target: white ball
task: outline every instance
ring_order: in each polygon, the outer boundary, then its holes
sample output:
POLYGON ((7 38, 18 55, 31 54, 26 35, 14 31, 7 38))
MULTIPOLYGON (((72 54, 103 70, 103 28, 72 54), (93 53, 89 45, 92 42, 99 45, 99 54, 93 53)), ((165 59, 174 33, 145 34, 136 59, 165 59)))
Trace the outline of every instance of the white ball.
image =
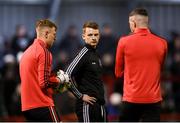
POLYGON ((119 93, 112 93, 110 96, 110 103, 113 105, 117 105, 121 104, 122 100, 122 95, 119 93))

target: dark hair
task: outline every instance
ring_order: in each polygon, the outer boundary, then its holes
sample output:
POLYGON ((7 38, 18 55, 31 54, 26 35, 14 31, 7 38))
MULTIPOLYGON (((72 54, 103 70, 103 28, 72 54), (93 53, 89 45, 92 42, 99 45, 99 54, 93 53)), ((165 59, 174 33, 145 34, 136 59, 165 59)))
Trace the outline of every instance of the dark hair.
POLYGON ((148 16, 147 10, 143 8, 137 8, 132 11, 131 12, 129 15, 130 16, 139 15, 148 16))
POLYGON ((89 22, 85 22, 83 26, 83 29, 88 27, 91 28, 95 29, 99 29, 99 27, 97 23, 96 22, 88 21, 89 22))
POLYGON ((57 28, 56 24, 47 19, 41 19, 43 20, 38 20, 36 23, 36 28, 39 27, 50 27, 50 28, 54 27, 56 31, 57 29, 57 28))

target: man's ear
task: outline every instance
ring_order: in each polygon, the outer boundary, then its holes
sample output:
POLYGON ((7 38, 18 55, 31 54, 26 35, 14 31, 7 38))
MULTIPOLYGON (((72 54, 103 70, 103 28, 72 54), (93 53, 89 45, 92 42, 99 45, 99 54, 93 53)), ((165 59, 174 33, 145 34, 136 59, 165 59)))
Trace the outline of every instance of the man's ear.
POLYGON ((82 35, 82 38, 84 41, 85 37, 84 32, 82 35))
POLYGON ((45 37, 47 40, 48 37, 48 33, 50 32, 46 31, 45 32, 45 37))

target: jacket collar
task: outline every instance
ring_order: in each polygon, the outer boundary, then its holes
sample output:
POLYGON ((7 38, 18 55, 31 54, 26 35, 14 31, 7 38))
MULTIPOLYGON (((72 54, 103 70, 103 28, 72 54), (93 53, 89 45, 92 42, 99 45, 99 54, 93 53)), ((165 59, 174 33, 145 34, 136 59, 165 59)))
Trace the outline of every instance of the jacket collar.
POLYGON ((37 42, 42 46, 48 48, 48 46, 43 40, 39 39, 36 38, 35 41, 37 42))
POLYGON ((134 33, 150 33, 150 30, 147 28, 139 28, 135 29, 134 33))
MULTIPOLYGON (((85 44, 85 48, 86 46, 87 48, 92 50, 96 50, 97 49, 88 44, 85 44)), ((96 45, 96 47, 97 47, 97 46, 96 45)))

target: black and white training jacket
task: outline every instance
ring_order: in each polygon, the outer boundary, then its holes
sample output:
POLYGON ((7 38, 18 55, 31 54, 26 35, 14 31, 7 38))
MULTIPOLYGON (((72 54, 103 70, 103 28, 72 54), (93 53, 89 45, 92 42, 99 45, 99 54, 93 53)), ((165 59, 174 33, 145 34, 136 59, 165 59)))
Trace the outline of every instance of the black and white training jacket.
POLYGON ((88 94, 86 95, 92 96, 96 98, 98 103, 103 104, 105 103, 104 96, 104 90, 103 83, 101 79, 102 75, 102 66, 100 58, 95 48, 87 44, 80 50, 80 51, 78 54, 70 64, 67 69, 66 71, 70 76, 72 80, 72 85, 70 89, 71 92, 79 99, 81 99, 83 94, 88 94))

